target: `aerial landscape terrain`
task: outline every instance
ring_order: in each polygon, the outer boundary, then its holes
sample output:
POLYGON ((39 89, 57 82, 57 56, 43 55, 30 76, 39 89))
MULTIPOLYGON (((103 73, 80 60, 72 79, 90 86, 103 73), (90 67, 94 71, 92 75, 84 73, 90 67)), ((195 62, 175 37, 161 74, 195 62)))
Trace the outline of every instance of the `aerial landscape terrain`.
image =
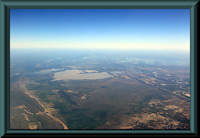
POLYGON ((30 53, 25 50, 11 50, 10 79, 10 128, 13 129, 190 129, 190 80, 189 55, 183 52, 178 55, 159 55, 160 59, 157 58, 156 52, 152 53, 145 51, 138 55, 138 51, 114 50, 111 52, 107 50, 64 50, 60 53, 59 50, 49 50, 37 52, 33 50, 30 53))
POLYGON ((10 129, 19 130, 65 130, 69 132, 68 130, 115 130, 119 131, 130 130, 190 130, 190 94, 192 94, 190 90, 190 9, 10 9, 10 109, 10 129))

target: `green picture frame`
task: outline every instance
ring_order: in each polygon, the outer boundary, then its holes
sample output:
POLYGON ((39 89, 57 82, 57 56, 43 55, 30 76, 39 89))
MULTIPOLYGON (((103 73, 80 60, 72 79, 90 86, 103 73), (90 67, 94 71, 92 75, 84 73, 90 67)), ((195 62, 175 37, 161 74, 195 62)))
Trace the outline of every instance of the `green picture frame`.
POLYGON ((0 136, 15 136, 26 137, 29 135, 33 135, 35 136, 43 134, 49 135, 49 137, 56 136, 56 137, 66 135, 77 135, 77 136, 89 134, 92 136, 98 134, 110 136, 111 134, 116 136, 125 135, 150 136, 160 137, 162 135, 169 135, 180 136, 185 137, 189 135, 192 136, 198 136, 197 127, 198 112, 197 103, 197 50, 198 32, 197 28, 198 24, 197 21, 198 15, 197 17, 198 4, 199 0, 0 0, 0 136), (131 8, 138 9, 190 9, 190 55, 191 89, 191 99, 190 122, 190 130, 139 130, 135 131, 127 130, 54 130, 10 130, 9 125, 10 109, 9 104, 10 94, 9 96, 10 88, 10 25, 10 9, 65 9, 63 8, 78 9, 133 9, 131 8))

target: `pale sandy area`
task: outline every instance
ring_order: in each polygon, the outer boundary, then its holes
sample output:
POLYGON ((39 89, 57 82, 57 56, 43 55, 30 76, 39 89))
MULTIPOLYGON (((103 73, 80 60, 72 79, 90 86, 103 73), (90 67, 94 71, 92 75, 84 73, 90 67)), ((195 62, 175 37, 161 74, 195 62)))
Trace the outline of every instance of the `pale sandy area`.
POLYGON ((37 125, 33 123, 29 123, 29 129, 37 129, 37 125))
POLYGON ((190 97, 190 94, 184 94, 189 97, 190 97))
POLYGON ((164 110, 173 109, 179 109, 179 107, 174 105, 168 105, 163 108, 164 110))
POLYGON ((24 113, 22 113, 22 114, 26 120, 30 119, 27 117, 29 116, 24 113))
POLYGON ((150 114, 148 113, 145 113, 141 114, 136 114, 128 119, 129 120, 124 121, 122 125, 118 127, 121 129, 134 129, 134 127, 135 127, 140 123, 149 124, 149 121, 152 120, 154 122, 158 121, 160 122, 156 125, 152 126, 148 126, 149 128, 158 129, 165 127, 167 127, 169 125, 179 125, 180 123, 180 122, 175 120, 171 121, 170 120, 169 122, 170 118, 166 117, 163 116, 158 113, 159 114, 153 114, 155 113, 150 114))

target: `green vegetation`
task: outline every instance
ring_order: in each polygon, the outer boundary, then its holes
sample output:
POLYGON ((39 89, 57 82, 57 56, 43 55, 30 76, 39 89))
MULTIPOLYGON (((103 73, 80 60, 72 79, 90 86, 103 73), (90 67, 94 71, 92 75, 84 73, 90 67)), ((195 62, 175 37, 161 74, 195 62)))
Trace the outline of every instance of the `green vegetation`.
POLYGON ((103 125, 101 124, 105 123, 106 113, 105 111, 101 111, 88 109, 75 109, 71 111, 72 112, 66 113, 64 115, 65 119, 68 125, 69 129, 94 129, 98 126, 103 125))
POLYGON ((58 111, 62 114, 64 114, 70 111, 71 111, 71 108, 68 102, 67 104, 65 101, 65 103, 57 101, 55 101, 53 102, 54 106, 55 109, 59 109, 61 111, 58 111))
POLYGON ((34 87, 30 87, 29 85, 29 87, 27 86, 28 89, 31 90, 46 91, 52 91, 54 89, 55 90, 59 89, 57 90, 68 90, 65 86, 50 84, 46 85, 39 85, 34 87))

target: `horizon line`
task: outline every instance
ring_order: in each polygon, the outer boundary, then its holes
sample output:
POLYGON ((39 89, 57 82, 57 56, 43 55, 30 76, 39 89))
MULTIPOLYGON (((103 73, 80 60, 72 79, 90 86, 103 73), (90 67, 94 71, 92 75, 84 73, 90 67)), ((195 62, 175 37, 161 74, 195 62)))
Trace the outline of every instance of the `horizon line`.
POLYGON ((162 48, 164 49, 160 48, 157 49, 153 48, 64 48, 66 47, 58 48, 51 48, 53 47, 49 48, 38 48, 40 47, 34 48, 32 47, 28 48, 30 47, 23 48, 17 47, 19 48, 10 48, 10 50, 13 49, 13 50, 16 49, 59 49, 57 50, 62 49, 78 49, 76 50, 81 49, 86 49, 101 50, 99 49, 108 50, 190 50, 190 48, 188 49, 184 48, 170 49, 162 48))

